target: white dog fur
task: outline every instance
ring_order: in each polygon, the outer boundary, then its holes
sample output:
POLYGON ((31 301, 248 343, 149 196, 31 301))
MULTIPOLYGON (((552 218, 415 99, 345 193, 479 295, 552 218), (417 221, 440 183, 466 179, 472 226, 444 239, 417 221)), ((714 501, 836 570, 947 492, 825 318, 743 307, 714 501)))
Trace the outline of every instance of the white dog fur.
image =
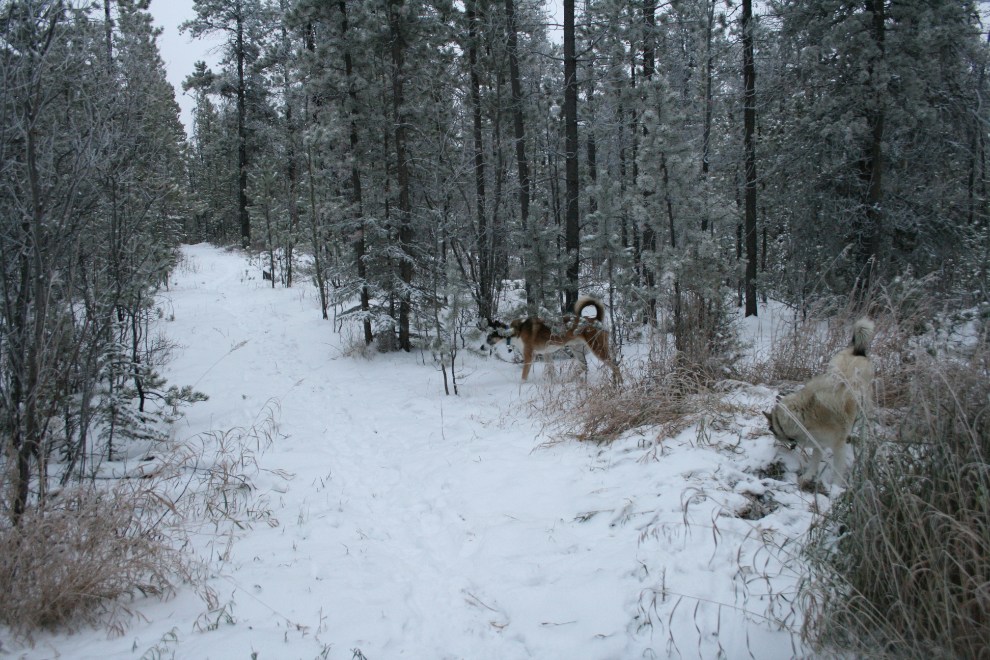
POLYGON ((854 323, 852 340, 848 346, 832 358, 825 374, 815 377, 800 390, 780 399, 771 413, 765 413, 770 429, 779 440, 803 447, 811 446, 812 458, 800 477, 801 486, 805 486, 818 477, 820 461, 825 450, 831 449, 834 479, 843 484, 847 465, 847 442, 858 413, 869 406, 871 385, 874 377, 874 366, 867 355, 874 332, 874 324, 866 317, 854 323))

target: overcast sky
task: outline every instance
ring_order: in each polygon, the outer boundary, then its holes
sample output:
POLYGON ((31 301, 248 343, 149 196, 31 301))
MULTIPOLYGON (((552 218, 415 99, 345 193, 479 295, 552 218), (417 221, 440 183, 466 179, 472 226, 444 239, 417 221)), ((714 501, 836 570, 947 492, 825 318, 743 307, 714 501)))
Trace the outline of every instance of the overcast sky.
POLYGON ((194 18, 193 0, 152 0, 149 11, 153 15, 156 26, 165 28, 158 40, 161 55, 167 68, 168 79, 176 90, 176 97, 181 109, 181 119, 186 128, 187 135, 191 134, 191 113, 194 106, 193 97, 182 92, 182 82, 194 69, 195 62, 201 60, 206 61, 209 67, 216 69, 219 55, 212 51, 218 42, 203 38, 193 40, 188 33, 179 34, 178 26, 185 21, 194 18))

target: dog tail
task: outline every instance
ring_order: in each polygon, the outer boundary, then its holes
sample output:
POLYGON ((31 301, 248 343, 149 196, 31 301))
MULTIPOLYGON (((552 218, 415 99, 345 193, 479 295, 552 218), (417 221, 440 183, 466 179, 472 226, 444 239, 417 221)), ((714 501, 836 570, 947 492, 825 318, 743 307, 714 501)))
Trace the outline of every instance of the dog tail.
POLYGON ((856 321, 853 327, 853 333, 851 343, 853 350, 853 355, 862 356, 866 357, 874 334, 874 323, 868 318, 864 317, 856 321))
POLYGON ((603 305, 600 301, 590 296, 586 295, 579 298, 574 307, 575 314, 580 317, 583 310, 585 307, 593 305, 596 309, 596 314, 595 321, 602 322, 605 318, 605 310, 603 305))

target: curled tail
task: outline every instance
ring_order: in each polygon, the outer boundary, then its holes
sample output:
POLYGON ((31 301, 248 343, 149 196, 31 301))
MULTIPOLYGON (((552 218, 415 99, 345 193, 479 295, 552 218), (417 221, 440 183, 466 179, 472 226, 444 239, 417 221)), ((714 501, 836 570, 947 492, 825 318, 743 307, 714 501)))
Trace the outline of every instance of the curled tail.
POLYGON ((593 297, 585 295, 579 298, 574 307, 575 314, 580 317, 584 308, 588 306, 593 305, 596 309, 596 316, 594 320, 600 322, 604 321, 605 317, 605 310, 603 304, 593 297))
POLYGON ((868 318, 864 317, 856 321, 853 327, 853 333, 851 343, 854 355, 862 356, 866 357, 874 334, 874 323, 868 318))

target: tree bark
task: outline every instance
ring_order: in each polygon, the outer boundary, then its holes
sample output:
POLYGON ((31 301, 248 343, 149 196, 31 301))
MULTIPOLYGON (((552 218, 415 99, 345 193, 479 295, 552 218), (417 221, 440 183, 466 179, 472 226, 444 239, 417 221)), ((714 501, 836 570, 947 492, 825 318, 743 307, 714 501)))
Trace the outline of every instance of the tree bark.
POLYGON ((715 8, 715 0, 707 0, 706 13, 706 76, 705 99, 705 115, 704 120, 701 169, 702 173, 702 182, 705 187, 706 196, 702 218, 702 232, 704 233, 708 231, 710 221, 708 208, 707 187, 710 165, 710 148, 713 107, 713 65, 712 44, 715 8))
POLYGON ((861 291, 866 292, 877 276, 881 250, 881 237, 883 220, 882 205, 882 172, 883 156, 882 151, 885 117, 883 97, 876 79, 878 64, 884 59, 885 49, 885 0, 865 0, 866 11, 872 14, 870 34, 878 55, 869 68, 871 82, 874 86, 872 98, 867 113, 867 121, 870 128, 870 142, 867 155, 862 163, 860 177, 866 184, 866 193, 864 201, 865 222, 860 239, 861 247, 861 263, 864 281, 861 291))
MULTIPOLYGON (((374 338, 370 317, 370 295, 367 283, 367 267, 365 263, 366 241, 363 213, 362 178, 358 159, 359 143, 356 119, 359 112, 357 94, 353 78, 353 62, 349 46, 345 46, 343 56, 348 87, 348 95, 351 103, 350 112, 349 139, 351 151, 351 201, 357 225, 357 237, 353 246, 358 277, 361 281, 360 302, 361 309, 365 317, 362 322, 366 346, 370 344, 374 338)), ((341 15, 341 35, 346 44, 349 28, 345 0, 340 0, 338 5, 341 15)))
POLYGON ((742 0, 742 33, 744 56, 743 76, 744 80, 744 141, 745 163, 745 192, 744 215, 746 256, 747 260, 745 280, 745 316, 756 316, 758 312, 756 284, 758 262, 756 216, 757 208, 755 132, 756 113, 755 94, 755 69, 753 35, 754 27, 752 11, 752 0, 742 0))
POLYGON ((238 166, 239 170, 238 189, 238 211, 240 222, 242 248, 247 248, 250 244, 250 220, 247 208, 247 158, 246 135, 246 95, 244 71, 245 52, 243 38, 243 6, 241 0, 237 0, 236 7, 236 46, 237 72, 238 80, 237 84, 238 150, 238 166))
POLYGON ((488 223, 485 182, 485 168, 480 91, 480 78, 478 72, 478 49, 477 45, 478 33, 477 27, 476 0, 469 0, 466 4, 466 18, 468 22, 468 47, 470 82, 470 95, 472 114, 472 132, 474 148, 475 205, 477 228, 476 244, 477 258, 477 300, 480 318, 492 318, 494 314, 494 267, 495 263, 492 230, 488 223))
MULTIPOLYGON (((519 184, 520 224, 524 243, 529 244, 530 172, 526 153, 523 105, 518 58, 517 29, 513 0, 505 0, 510 78, 513 112, 513 123, 519 184)), ((525 283, 527 306, 530 312, 534 312, 536 307, 533 290, 531 268, 528 261, 532 259, 531 253, 532 245, 527 245, 530 249, 522 256, 526 260, 525 283)))
POLYGON ((577 99, 578 93, 575 45, 575 9, 574 0, 564 0, 564 105, 563 109, 565 125, 565 255, 566 273, 564 285, 564 312, 571 311, 578 298, 580 259, 579 210, 579 192, 577 99))
POLYGON ((410 288, 413 276, 412 245, 413 234, 411 212, 410 180, 406 140, 406 130, 403 103, 404 63, 406 43, 402 28, 401 10, 404 0, 389 0, 392 72, 393 113, 396 167, 396 179, 398 187, 399 246, 403 253, 399 266, 399 274, 403 289, 399 292, 399 347, 407 352, 411 351, 410 329, 411 295, 410 288))

